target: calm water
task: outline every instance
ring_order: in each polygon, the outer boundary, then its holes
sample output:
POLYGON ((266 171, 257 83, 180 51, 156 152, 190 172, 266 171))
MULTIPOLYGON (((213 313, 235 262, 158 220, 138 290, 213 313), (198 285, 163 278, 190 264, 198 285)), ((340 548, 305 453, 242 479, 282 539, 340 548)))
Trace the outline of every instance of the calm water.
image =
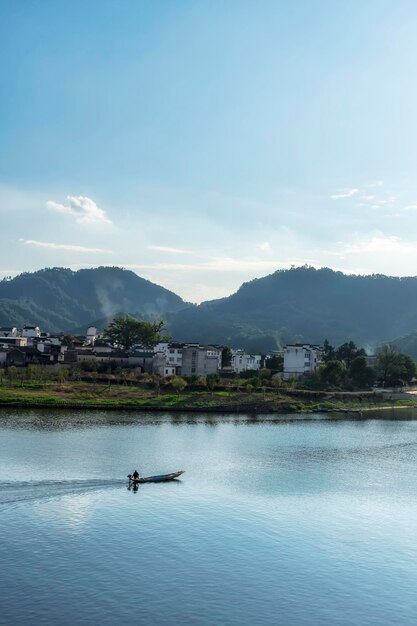
POLYGON ((187 416, 158 418, 141 414, 73 414, 2 410, 0 414, 0 621, 5 626, 149 624, 154 625, 207 624, 357 625, 416 624, 417 607, 417 421, 375 420, 364 421, 288 420, 201 417, 193 421, 187 416), (123 477, 136 466, 144 475, 186 469, 182 482, 141 486, 137 492, 127 490, 123 477))

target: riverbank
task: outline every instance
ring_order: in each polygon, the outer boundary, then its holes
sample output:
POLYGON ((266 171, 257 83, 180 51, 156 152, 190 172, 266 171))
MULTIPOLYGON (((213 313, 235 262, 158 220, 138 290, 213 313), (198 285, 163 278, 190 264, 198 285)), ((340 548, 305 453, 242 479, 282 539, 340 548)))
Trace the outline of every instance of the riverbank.
POLYGON ((389 400, 373 392, 341 392, 333 393, 299 390, 276 390, 260 391, 249 393, 245 391, 195 391, 189 390, 178 393, 160 393, 143 387, 115 384, 107 385, 83 382, 71 382, 11 383, 7 382, 0 386, 0 406, 39 408, 92 409, 111 409, 161 411, 222 412, 233 413, 271 413, 324 412, 333 411, 358 413, 375 409, 417 406, 416 399, 406 398, 389 400))

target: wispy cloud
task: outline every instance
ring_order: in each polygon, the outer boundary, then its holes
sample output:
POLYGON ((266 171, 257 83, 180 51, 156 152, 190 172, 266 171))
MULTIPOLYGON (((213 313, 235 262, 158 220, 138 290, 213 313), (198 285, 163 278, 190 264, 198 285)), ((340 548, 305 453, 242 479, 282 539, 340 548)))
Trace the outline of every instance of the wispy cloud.
POLYGON ((90 198, 82 196, 67 196, 68 204, 64 205, 51 200, 47 202, 47 205, 50 210, 75 217, 76 221, 81 224, 94 223, 102 222, 103 223, 111 224, 111 220, 107 216, 104 210, 97 206, 97 204, 90 198))
POLYGON ((381 255, 385 256, 387 253, 394 254, 402 254, 416 251, 416 242, 407 240, 395 235, 386 235, 380 232, 376 232, 365 236, 358 236, 352 240, 346 242, 340 241, 336 243, 334 250, 323 250, 326 255, 343 258, 352 255, 381 255))
POLYGON ((352 189, 346 189, 342 190, 339 192, 330 196, 333 200, 348 198, 353 196, 359 193, 359 189, 355 188, 350 188, 352 189))
POLYGON ((178 254, 193 254, 193 251, 185 249, 175 248, 163 246, 154 245, 150 245, 149 244, 148 249, 156 251, 171 253, 178 254))
POLYGON ((109 250, 98 248, 67 244, 61 244, 50 242, 45 242, 34 240, 19 239, 19 241, 25 245, 33 246, 39 248, 44 248, 56 250, 61 250, 73 252, 90 253, 99 253, 112 254, 113 252, 109 250))
POLYGON ((215 257, 204 262, 198 263, 167 263, 145 264, 121 264, 125 267, 134 270, 146 270, 150 269, 157 270, 180 271, 200 271, 223 272, 237 272, 263 270, 267 271, 276 270, 280 268, 288 268, 294 265, 300 265, 310 261, 305 259, 281 260, 266 260, 255 258, 247 258, 215 257))
POLYGON ((267 252, 271 250, 271 244, 267 241, 265 241, 258 244, 257 248, 262 251, 265 252, 267 252))
POLYGON ((344 254, 370 253, 381 252, 393 252, 404 248, 405 245, 408 246, 408 242, 403 241, 400 237, 392 235, 386 235, 382 234, 375 234, 369 237, 361 238, 355 242, 345 244, 343 247, 344 254))

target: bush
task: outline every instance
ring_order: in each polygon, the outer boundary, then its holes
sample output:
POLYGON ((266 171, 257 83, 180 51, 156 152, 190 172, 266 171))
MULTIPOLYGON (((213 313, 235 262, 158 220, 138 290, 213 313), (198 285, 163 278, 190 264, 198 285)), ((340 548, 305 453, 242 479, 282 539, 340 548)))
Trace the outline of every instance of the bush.
POLYGON ((170 381, 171 386, 178 394, 184 390, 187 386, 187 382, 182 378, 178 376, 173 376, 170 381))

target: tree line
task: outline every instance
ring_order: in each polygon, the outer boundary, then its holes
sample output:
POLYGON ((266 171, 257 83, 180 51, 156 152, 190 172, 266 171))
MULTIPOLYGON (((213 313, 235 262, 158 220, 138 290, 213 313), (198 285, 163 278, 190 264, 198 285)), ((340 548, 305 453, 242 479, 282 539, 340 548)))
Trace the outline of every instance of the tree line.
POLYGON ((326 339, 323 345, 323 364, 316 370, 316 376, 323 385, 338 387, 369 387, 378 382, 383 386, 400 386, 411 382, 416 375, 416 364, 409 356, 401 352, 394 346, 387 344, 382 346, 376 355, 375 364, 372 368, 367 363, 365 349, 357 347, 353 341, 344 343, 337 348, 333 347, 326 339))

